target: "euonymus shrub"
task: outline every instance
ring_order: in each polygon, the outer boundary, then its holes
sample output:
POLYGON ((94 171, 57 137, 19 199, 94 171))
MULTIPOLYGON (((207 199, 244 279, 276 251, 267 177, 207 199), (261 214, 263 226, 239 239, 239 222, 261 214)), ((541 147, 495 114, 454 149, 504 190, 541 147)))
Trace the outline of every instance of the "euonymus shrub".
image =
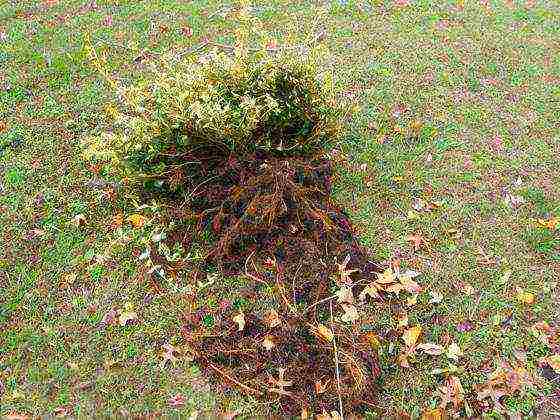
POLYGON ((282 54, 273 57, 269 54, 249 56, 214 51, 206 55, 172 64, 161 62, 134 85, 118 87, 114 103, 106 105, 106 109, 113 122, 111 130, 87 139, 85 153, 88 159, 107 163, 131 184, 148 181, 172 190, 181 187, 185 178, 197 174, 196 165, 200 164, 200 157, 228 159, 233 156, 238 159, 248 159, 257 152, 275 156, 311 156, 320 153, 338 134, 339 111, 332 96, 332 80, 329 75, 319 78, 316 65, 308 60, 282 54))

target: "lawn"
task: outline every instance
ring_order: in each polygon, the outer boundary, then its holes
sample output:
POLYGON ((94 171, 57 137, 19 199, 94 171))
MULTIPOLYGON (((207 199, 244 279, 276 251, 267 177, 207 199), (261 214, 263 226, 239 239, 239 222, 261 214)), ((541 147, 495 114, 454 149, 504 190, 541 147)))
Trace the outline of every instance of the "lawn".
MULTIPOLYGON (((559 352, 556 328, 560 328, 560 164, 560 6, 555 0, 485 1, 370 0, 294 1, 251 2, 250 13, 260 23, 254 29, 278 48, 318 46, 326 52, 325 70, 333 72, 340 98, 353 112, 345 121, 345 134, 331 152, 338 164, 335 182, 336 199, 350 212, 362 242, 380 263, 416 272, 422 291, 416 298, 401 295, 362 312, 378 335, 381 366, 378 399, 372 402, 371 415, 418 416, 444 404, 447 413, 486 415, 560 416, 560 361, 549 357, 559 352), (403 336, 417 331, 421 328, 418 342, 435 344, 418 348, 406 364, 402 358, 403 336), (488 393, 492 383, 497 391, 495 401, 488 393)), ((154 281, 142 257, 156 204, 135 201, 104 176, 105 168, 88 165, 82 158, 82 139, 111 127, 103 111, 114 93, 87 53, 92 47, 108 76, 129 84, 162 54, 193 54, 233 45, 240 7, 236 2, 163 0, 155 1, 2 0, 0 7, 0 365, 0 415, 186 415, 193 413, 274 414, 275 406, 264 405, 226 387, 209 383, 197 365, 169 348, 182 349, 181 330, 194 294, 212 310, 221 301, 241 298, 227 293, 242 279, 223 279, 226 287, 214 292, 177 275, 154 281), (133 215, 144 216, 143 225, 133 215)))

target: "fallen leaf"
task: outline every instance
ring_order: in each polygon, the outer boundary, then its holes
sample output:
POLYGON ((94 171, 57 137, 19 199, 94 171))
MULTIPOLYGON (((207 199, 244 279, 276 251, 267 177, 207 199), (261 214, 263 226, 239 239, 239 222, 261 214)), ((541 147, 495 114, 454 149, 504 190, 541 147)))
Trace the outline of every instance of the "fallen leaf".
POLYGON ((451 359, 457 362, 460 356, 464 355, 463 354, 459 346, 454 342, 449 345, 449 346, 446 352, 446 356, 451 359))
POLYGON ((233 317, 233 321, 238 324, 238 331, 242 331, 244 329, 245 325, 245 318, 243 313, 241 311, 240 313, 236 315, 233 317))
POLYGON ((407 314, 400 314, 398 317, 397 329, 398 328, 404 327, 408 326, 409 319, 407 314))
POLYGON ((140 214, 132 214, 126 219, 136 228, 140 228, 145 225, 146 217, 140 214))
POLYGON ((169 399, 168 402, 170 406, 176 408, 184 406, 184 405, 186 401, 186 397, 184 395, 178 394, 169 399))
POLYGON ((342 306, 344 313, 341 317, 342 322, 348 322, 352 323, 359 319, 359 315, 357 311, 357 309, 354 305, 344 304, 342 306))
POLYGON ((180 356, 181 352, 176 348, 172 345, 168 343, 167 343, 162 346, 163 350, 162 355, 163 359, 161 363, 160 364, 160 368, 164 368, 167 363, 167 362, 171 362, 173 365, 178 359, 179 361, 178 356, 180 356))
POLYGON ((77 215, 73 217, 72 222, 76 227, 80 227, 85 225, 86 223, 86 219, 84 215, 82 214, 77 214, 77 215))
POLYGON ((409 307, 417 304, 418 293, 413 295, 407 298, 406 303, 409 307))
POLYGON ((425 411, 421 416, 421 420, 442 420, 444 416, 444 410, 440 407, 438 407, 438 408, 425 411))
POLYGON ((319 395, 325 393, 327 390, 327 384, 324 384, 319 380, 315 382, 315 393, 319 395))
POLYGON ((334 339, 334 335, 331 329, 322 324, 319 324, 316 329, 316 333, 318 336, 326 341, 330 342, 334 339))
POLYGON ((113 308, 112 308, 105 314, 101 322, 102 324, 107 325, 115 325, 117 324, 118 312, 113 308))
POLYGON ((437 356, 435 355, 440 355, 442 354, 444 349, 443 346, 433 343, 423 343, 418 345, 417 344, 416 349, 420 350, 427 354, 437 356))
POLYGON ((377 277, 377 283, 383 284, 387 284, 394 283, 396 280, 395 276, 392 269, 391 268, 387 268, 384 272, 380 274, 378 272, 377 277))
POLYGON ((7 127, 7 125, 4 121, 0 121, 0 133, 6 131, 7 127))
POLYGON ((426 240, 419 234, 415 234, 413 235, 409 235, 404 239, 408 242, 411 242, 415 251, 419 250, 420 249, 422 245, 426 243, 426 240))
POLYGON ((402 338, 405 344, 408 349, 412 349, 415 345, 420 335, 421 335, 422 329, 420 326, 415 326, 408 328, 403 334, 402 338))
POLYGON ((452 375, 447 377, 446 383, 444 387, 440 387, 440 391, 442 395, 442 401, 439 408, 445 409, 449 403, 452 403, 455 410, 459 409, 460 405, 464 399, 464 391, 462 386, 458 378, 452 375))
POLYGON ((115 215, 112 222, 110 226, 112 229, 116 229, 122 227, 124 219, 123 214, 121 213, 119 213, 115 215))
POLYGON ((421 292, 422 288, 408 275, 403 274, 398 277, 399 280, 405 290, 410 293, 413 294, 421 292))
POLYGON ((443 295, 440 292, 436 291, 430 291, 430 294, 431 298, 429 301, 429 303, 433 304, 437 304, 441 303, 443 299, 443 295))
POLYGON ((279 374, 278 380, 270 376, 269 375, 269 380, 272 384, 274 386, 268 390, 274 392, 284 395, 290 395, 292 394, 284 389, 291 386, 294 382, 286 380, 285 376, 286 368, 278 368, 279 374))
POLYGON ((272 336, 270 335, 266 335, 263 340, 262 344, 264 348, 268 351, 272 350, 272 348, 274 348, 276 344, 275 344, 272 336))
POLYGON ((520 302, 524 304, 531 305, 535 303, 535 297, 533 293, 528 292, 521 290, 523 289, 518 289, 516 296, 516 299, 520 302))
POLYGON ((539 361, 548 365, 549 367, 553 369, 555 373, 560 374, 560 354, 555 354, 553 355, 541 358, 539 361))
POLYGON ((397 356, 397 362, 399 366, 406 368, 410 368, 410 364, 408 358, 409 353, 402 353, 397 356))
POLYGON ((192 37, 194 32, 192 28, 188 26, 184 26, 186 27, 182 27, 181 30, 182 34, 187 37, 192 37))
POLYGON ((473 329, 473 325, 468 321, 463 321, 458 324, 457 327, 456 326, 458 332, 467 332, 472 330, 473 329))
POLYGON ((367 296, 371 297, 373 299, 381 299, 381 297, 379 293, 378 294, 378 289, 375 283, 371 283, 363 289, 360 293, 359 296, 359 300, 362 301, 366 300, 367 296))
POLYGON ((336 263, 340 278, 340 283, 343 284, 351 284, 352 282, 351 278, 350 277, 354 272, 358 272, 360 270, 354 269, 348 270, 347 267, 348 262, 349 263, 350 259, 350 255, 347 255, 347 256, 344 261, 340 264, 336 263))
POLYGON ((263 319, 269 328, 274 328, 280 325, 281 321, 277 312, 273 309, 271 309, 265 313, 263 319))
POLYGON ((469 295, 469 296, 474 294, 475 293, 475 289, 474 288, 471 284, 467 283, 463 283, 461 288, 460 286, 460 288, 464 294, 469 295))
POLYGON ((542 227, 550 230, 554 230, 560 227, 560 217, 553 217, 549 219, 538 219, 536 224, 540 227, 542 227))
POLYGON ((127 306, 124 311, 121 312, 118 318, 119 319, 119 323, 121 326, 125 326, 130 323, 134 323, 138 318, 136 313, 132 310, 130 305, 127 305, 127 306))
POLYGON ((346 285, 342 285, 340 289, 336 291, 335 296, 336 294, 338 303, 342 303, 351 304, 354 302, 354 298, 352 290, 352 288, 346 285))

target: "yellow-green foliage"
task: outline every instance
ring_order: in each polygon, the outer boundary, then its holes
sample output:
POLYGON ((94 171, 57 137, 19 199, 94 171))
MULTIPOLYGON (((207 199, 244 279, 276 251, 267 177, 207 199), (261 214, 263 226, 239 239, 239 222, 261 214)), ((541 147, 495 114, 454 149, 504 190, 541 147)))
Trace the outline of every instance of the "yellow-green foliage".
POLYGON ((206 55, 170 65, 162 61, 140 82, 132 86, 117 89, 117 103, 106 108, 114 123, 114 130, 89 139, 86 152, 89 158, 116 162, 131 179, 152 178, 165 180, 178 165, 183 165, 193 151, 202 148, 227 156, 233 154, 243 158, 259 150, 272 154, 303 155, 319 152, 338 134, 338 113, 332 97, 332 80, 318 80, 316 68, 313 63, 282 54, 272 57, 268 54, 248 56, 244 54, 229 55, 223 52, 213 51, 206 55))

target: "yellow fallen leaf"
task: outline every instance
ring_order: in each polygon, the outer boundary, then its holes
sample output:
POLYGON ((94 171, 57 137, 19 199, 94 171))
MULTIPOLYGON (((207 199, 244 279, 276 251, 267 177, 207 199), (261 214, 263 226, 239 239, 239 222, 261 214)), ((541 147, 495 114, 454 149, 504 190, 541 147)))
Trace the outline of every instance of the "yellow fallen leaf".
POLYGON ((529 305, 533 304, 535 301, 535 297, 533 293, 528 292, 524 291, 521 289, 519 289, 516 296, 517 300, 521 302, 522 303, 529 305))
POLYGON ((463 354, 459 346, 454 342, 449 345, 449 346, 447 350, 446 355, 448 358, 455 360, 453 361, 458 361, 459 357, 463 354))
POLYGON ((413 294, 412 296, 408 297, 406 303, 409 307, 417 304, 417 302, 418 294, 413 294))
POLYGON ((372 332, 367 332, 366 337, 367 341, 373 350, 376 351, 378 350, 381 344, 381 341, 378 335, 372 332))
POLYGON ((124 311, 120 313, 119 318, 119 322, 121 326, 126 326, 127 324, 135 322, 138 318, 136 313, 132 311, 124 311))
POLYGON ((421 291, 421 287, 414 281, 413 281, 411 276, 407 274, 404 274, 399 276, 399 280, 402 285, 403 285, 404 289, 410 293, 418 293, 421 291))
POLYGON ((409 349, 415 346, 416 343, 423 329, 419 326, 414 326, 409 328, 403 333, 403 334, 402 338, 405 344, 409 349))
POLYGON ((232 318, 234 322, 238 324, 238 331, 242 331, 244 329, 245 325, 245 318, 243 313, 241 311, 240 313, 236 315, 232 318))
POLYGON ((558 217, 553 217, 550 219, 539 219, 537 220, 537 224, 538 226, 546 228, 550 230, 554 230, 560 227, 560 218, 558 217))
POLYGON ((388 284, 392 283, 396 281, 395 276, 391 268, 387 268, 384 272, 380 274, 378 272, 377 277, 377 283, 384 284, 388 284))
POLYGON ((421 416, 421 420, 442 420, 444 415, 444 410, 440 407, 438 407, 438 408, 430 410, 425 411, 421 416))
POLYGON ((374 282, 372 283, 367 286, 360 292, 359 297, 360 301, 362 301, 366 300, 367 296, 369 296, 374 299, 380 299, 381 297, 378 292, 378 289, 374 282))
POLYGON ((127 219, 134 227, 139 228, 145 225, 146 217, 140 214, 131 214, 127 219))
POLYGON ((397 356, 397 362, 399 366, 406 368, 410 368, 410 365, 408 359, 408 353, 402 353, 397 356))
POLYGON ((326 341, 330 342, 334 339, 334 335, 331 329, 320 323, 317 327, 316 333, 318 336, 326 341))

